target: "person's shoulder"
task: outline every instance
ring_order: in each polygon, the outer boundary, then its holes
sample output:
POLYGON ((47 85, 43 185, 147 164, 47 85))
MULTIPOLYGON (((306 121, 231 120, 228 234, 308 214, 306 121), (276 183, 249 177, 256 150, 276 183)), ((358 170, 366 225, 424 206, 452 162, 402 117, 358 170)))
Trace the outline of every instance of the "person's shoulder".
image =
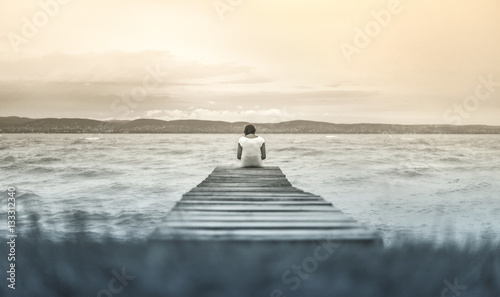
POLYGON ((257 137, 260 141, 265 142, 264 138, 260 136, 257 137))
POLYGON ((246 137, 243 136, 238 139, 238 143, 240 143, 244 141, 245 141, 246 137))

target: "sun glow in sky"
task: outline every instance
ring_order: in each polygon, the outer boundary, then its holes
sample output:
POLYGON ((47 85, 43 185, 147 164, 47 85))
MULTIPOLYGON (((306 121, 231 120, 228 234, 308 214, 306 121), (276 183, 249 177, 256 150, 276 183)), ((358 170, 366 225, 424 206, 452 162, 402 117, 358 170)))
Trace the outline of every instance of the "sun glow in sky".
POLYGON ((106 0, 62 0, 12 1, 0 0, 0 8, 4 13, 0 22, 0 116, 53 117, 76 117, 102 119, 156 118, 161 119, 202 119, 232 121, 271 122, 300 119, 345 123, 369 122, 411 124, 500 124, 500 0, 422 0, 418 1, 400 0, 339 1, 323 0, 262 1, 232 0, 106 0))

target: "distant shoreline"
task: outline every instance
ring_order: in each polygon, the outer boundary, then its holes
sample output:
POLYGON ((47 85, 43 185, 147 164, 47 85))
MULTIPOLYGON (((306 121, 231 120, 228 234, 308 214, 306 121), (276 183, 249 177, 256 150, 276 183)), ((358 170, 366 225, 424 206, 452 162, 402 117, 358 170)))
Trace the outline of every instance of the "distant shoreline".
MULTIPOLYGON (((16 117, 0 117, 0 133, 5 134, 241 134, 247 122, 237 122, 233 123, 220 121, 190 120, 181 120, 167 121, 151 119, 142 119, 122 121, 104 121, 74 118, 50 118, 36 119, 16 117)), ((276 123, 255 123, 258 133, 265 134, 396 134, 404 135, 433 134, 500 134, 500 126, 476 125, 465 125, 461 126, 451 125, 411 125, 362 123, 356 124, 339 124, 324 122, 299 120, 276 123)))
MULTIPOLYGON (((57 135, 61 134, 70 135, 98 134, 113 135, 165 135, 169 134, 174 135, 184 135, 189 134, 198 135, 202 134, 225 135, 243 134, 242 133, 232 132, 136 132, 132 133, 118 132, 4 132, 0 131, 0 134, 11 135, 21 134, 26 135, 57 135)), ((265 135, 265 134, 270 135, 274 134, 287 135, 353 135, 465 135, 500 135, 500 133, 329 133, 299 132, 294 133, 290 132, 268 132, 260 134, 265 135)))

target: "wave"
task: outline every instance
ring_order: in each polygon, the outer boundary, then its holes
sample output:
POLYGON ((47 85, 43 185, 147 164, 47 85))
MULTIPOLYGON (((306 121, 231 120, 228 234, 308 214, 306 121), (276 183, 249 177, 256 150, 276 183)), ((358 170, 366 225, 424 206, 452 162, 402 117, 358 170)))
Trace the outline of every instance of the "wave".
POLYGON ((86 142, 81 139, 78 139, 73 141, 69 144, 72 145, 73 145, 85 143, 86 142))
POLYGON ((117 182, 115 182, 109 185, 108 186, 109 189, 114 190, 122 190, 120 191, 130 188, 130 186, 123 183, 117 182))
POLYGON ((438 160, 442 162, 455 163, 461 163, 465 162, 461 159, 456 157, 443 157, 445 158, 441 158, 438 160))
MULTIPOLYGON (((24 169, 24 167, 21 163, 17 162, 13 162, 7 165, 0 164, 0 168, 6 171, 10 171, 12 172, 16 170, 24 169)), ((3 178, 3 173, 2 176, 3 178)))
POLYGON ((192 152, 191 150, 187 149, 183 150, 165 150, 165 154, 174 155, 178 155, 191 154, 192 152))
MULTIPOLYGON (((31 200, 32 202, 35 200, 42 200, 42 197, 35 193, 36 192, 29 191, 25 191, 25 192, 20 188, 15 187, 17 188, 16 193, 17 193, 16 196, 17 201, 26 201, 31 200)), ((0 196, 2 197, 6 197, 8 196, 8 192, 9 191, 5 190, 1 192, 0 196)))
POLYGON ((77 174, 78 176, 87 177, 99 177, 104 175, 104 172, 102 172, 95 170, 86 170, 77 174))
POLYGON ((137 213, 131 214, 127 212, 123 212, 120 214, 115 218, 112 218, 116 221, 117 225, 128 225, 128 226, 137 224, 140 222, 145 222, 152 221, 150 216, 149 214, 141 213, 137 213))
POLYGON ((403 170, 405 171, 401 172, 403 176, 410 177, 415 177, 422 176, 426 175, 426 174, 419 172, 415 170, 403 170))
POLYGON ((286 147, 284 148, 279 148, 273 149, 273 151, 278 152, 307 152, 314 151, 308 148, 296 147, 286 147))
POLYGON ((61 153, 69 153, 79 151, 79 149, 74 147, 64 147, 60 148, 54 151, 61 153))
POLYGON ((72 177, 76 176, 77 177, 84 177, 88 178, 103 177, 109 178, 116 175, 120 174, 120 172, 112 170, 107 169, 103 169, 97 168, 98 169, 80 168, 71 168, 70 171, 65 174, 65 176, 72 177))
POLYGON ((33 192, 28 191, 28 192, 20 194, 16 197, 24 201, 25 200, 29 200, 40 199, 40 201, 42 197, 37 194, 33 192))
POLYGON ((48 167, 44 167, 36 166, 38 167, 33 167, 28 170, 31 173, 36 173, 34 174, 43 173, 49 173, 54 172, 55 169, 48 167))
POLYGON ((386 175, 396 175, 402 177, 414 177, 430 175, 431 174, 426 173, 426 171, 431 168, 424 168, 416 167, 414 168, 392 168, 387 170, 383 170, 378 173, 379 174, 383 176, 386 175))
MULTIPOLYGON (((214 139, 207 135, 192 137, 119 135, 114 139, 103 138, 91 140, 89 135, 68 136, 64 135, 50 135, 43 138, 42 144, 36 145, 32 139, 18 138, 9 150, 0 151, 0 171, 5 174, 0 176, 7 183, 20 186, 24 183, 33 189, 44 188, 43 198, 33 193, 23 197, 27 200, 37 199, 48 203, 58 198, 59 204, 55 207, 46 203, 26 203, 26 209, 39 211, 46 228, 54 228, 54 237, 63 232, 68 213, 76 209, 91 211, 80 215, 88 220, 87 224, 92 232, 106 232, 104 226, 108 225, 112 234, 122 235, 141 224, 152 226, 168 207, 163 201, 174 201, 208 175, 214 167, 223 163, 237 162, 233 154, 233 141, 214 139), (96 209, 96 201, 105 205, 120 205, 107 209, 96 209), (28 148, 25 154, 17 155, 18 145, 28 148), (134 205, 139 206, 146 215, 136 215, 134 205), (129 199, 130 203, 123 203, 122 199, 129 199), (70 189, 69 182, 77 186, 70 189), (97 197, 93 193, 102 193, 97 197), (48 182, 53 187, 47 188, 48 182), (119 201, 114 204, 108 201, 119 201)), ((286 174, 300 177, 301 185, 315 185, 319 178, 330 179, 317 192, 346 193, 354 192, 361 187, 395 180, 402 197, 426 197, 434 195, 436 199, 492 197, 499 186, 495 174, 500 163, 493 157, 499 145, 485 136, 486 143, 473 142, 461 150, 464 137, 442 142, 436 148, 437 138, 427 137, 430 145, 416 144, 419 140, 380 139, 381 136, 345 136, 333 137, 313 135, 300 138, 301 143, 292 144, 296 136, 272 135, 268 163, 281 166, 286 174), (457 192, 443 198, 435 192, 441 189, 457 192), (474 175, 474 171, 482 174, 467 180, 461 178, 474 175), (461 179, 458 183, 450 182, 451 178, 461 179), (480 180, 489 184, 479 184, 480 180)), ((489 209, 475 209, 483 221, 494 221, 493 215, 484 215, 489 209)), ((368 198, 386 194, 381 186, 367 194, 368 198)), ((401 211, 411 211, 411 205, 402 206, 401 211)), ((367 215, 358 219, 368 221, 374 217, 367 215)), ((310 186, 310 190, 317 195, 316 189, 310 186)), ((463 215, 467 210, 462 210, 457 216, 463 215)), ((348 203, 345 210, 352 212, 348 203)))
MULTIPOLYGON (((461 186, 451 187, 450 187, 446 189, 441 189, 435 192, 439 195, 445 194, 456 193, 464 194, 469 192, 482 193, 482 195, 487 195, 487 191, 483 191, 486 189, 492 188, 492 184, 488 182, 480 182, 476 183, 464 184, 460 183, 459 185, 461 186)), ((456 180, 459 181, 461 180, 456 180)))
POLYGON ((43 157, 43 158, 32 160, 27 161, 26 163, 31 164, 44 164, 57 162, 62 161, 62 159, 54 157, 43 157))
POLYGON ((0 146, 0 150, 6 150, 10 148, 10 146, 0 146))
POLYGON ((6 157, 5 157, 1 160, 4 162, 9 162, 14 163, 16 160, 17 159, 13 156, 8 156, 6 157))
POLYGON ((81 137, 71 142, 70 145, 79 144, 83 144, 95 142, 102 139, 99 137, 81 137))

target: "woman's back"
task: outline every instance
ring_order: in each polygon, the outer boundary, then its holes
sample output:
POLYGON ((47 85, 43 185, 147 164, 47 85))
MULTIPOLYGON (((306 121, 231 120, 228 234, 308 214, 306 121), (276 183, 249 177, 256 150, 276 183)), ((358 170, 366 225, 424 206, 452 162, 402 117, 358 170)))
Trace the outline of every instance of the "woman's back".
POLYGON ((262 137, 258 136, 251 138, 244 136, 237 140, 242 149, 241 159, 242 161, 242 166, 246 167, 251 166, 258 166, 258 167, 262 166, 262 154, 261 149, 265 141, 262 137))

